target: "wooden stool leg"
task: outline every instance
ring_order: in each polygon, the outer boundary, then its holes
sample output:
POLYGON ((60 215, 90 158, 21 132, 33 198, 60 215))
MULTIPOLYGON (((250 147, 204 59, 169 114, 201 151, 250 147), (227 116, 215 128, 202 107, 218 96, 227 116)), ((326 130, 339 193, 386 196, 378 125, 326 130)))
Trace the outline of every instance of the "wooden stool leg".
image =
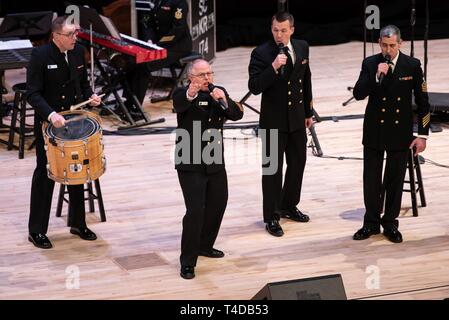
POLYGON ((423 184, 422 177, 419 160, 418 157, 416 157, 414 158, 415 162, 415 168, 416 172, 417 180, 419 191, 420 196, 421 204, 422 207, 426 207, 426 202, 424 189, 423 184))
POLYGON ((88 193, 89 211, 90 212, 95 212, 94 201, 94 197, 93 193, 92 182, 88 182, 87 185, 88 193))
POLYGON ((414 172, 414 160, 413 151, 409 151, 408 166, 409 176, 410 188, 411 198, 412 204, 413 216, 418 216, 417 204, 416 197, 416 188, 414 172))
POLYGON ((19 98, 18 93, 16 93, 15 96, 14 102, 12 115, 10 128, 8 142, 8 150, 12 150, 14 145, 14 140, 15 130, 16 126, 19 102, 18 100, 19 98))
POLYGON ((57 206, 56 217, 61 217, 62 210, 64 198, 65 188, 66 187, 63 183, 62 185, 61 183, 60 188, 58 200, 57 206))
POLYGON ((36 139, 35 138, 29 147, 28 150, 31 150, 35 147, 36 143, 36 139))
POLYGON ((101 221, 104 222, 106 221, 106 217, 104 207, 102 195, 100 185, 98 178, 96 181, 95 179, 95 186, 99 208, 100 211, 101 221))

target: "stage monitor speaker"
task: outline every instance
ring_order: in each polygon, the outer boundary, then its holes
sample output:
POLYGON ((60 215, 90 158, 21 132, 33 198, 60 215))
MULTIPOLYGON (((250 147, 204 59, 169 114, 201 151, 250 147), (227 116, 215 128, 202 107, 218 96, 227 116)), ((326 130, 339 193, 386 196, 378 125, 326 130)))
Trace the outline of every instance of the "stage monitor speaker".
POLYGON ((292 280, 279 282, 269 283, 264 286, 251 300, 347 300, 342 278, 340 274, 331 275, 302 279, 292 280))

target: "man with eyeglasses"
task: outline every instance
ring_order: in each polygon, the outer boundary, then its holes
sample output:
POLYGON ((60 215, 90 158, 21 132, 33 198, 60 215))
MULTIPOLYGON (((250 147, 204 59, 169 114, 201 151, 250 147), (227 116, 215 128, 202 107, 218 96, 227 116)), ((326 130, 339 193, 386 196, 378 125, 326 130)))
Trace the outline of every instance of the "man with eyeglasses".
POLYGON ((284 232, 279 223, 280 216, 299 222, 309 222, 309 217, 301 212, 297 207, 300 201, 302 182, 306 159, 306 128, 310 128, 313 124, 312 117, 313 113, 311 75, 309 64, 309 45, 304 41, 291 38, 294 32, 294 17, 286 11, 273 16, 271 28, 273 39, 259 46, 252 51, 249 67, 249 80, 248 85, 251 92, 256 95, 262 93, 259 128, 267 130, 266 140, 263 144, 263 154, 273 158, 277 158, 277 164, 270 174, 263 169, 273 166, 272 162, 263 165, 262 176, 263 208, 263 216, 267 232, 271 235, 278 237, 283 236, 284 232), (284 184, 283 182, 283 170, 284 152, 287 165, 284 184), (271 130, 277 130, 277 140, 271 141, 271 130), (278 154, 272 154, 276 149, 278 154))
MULTIPOLYGON (((42 125, 44 121, 50 122, 57 128, 63 127, 65 123, 65 118, 57 112, 69 110, 70 106, 86 100, 92 98, 91 106, 97 106, 101 103, 101 99, 93 93, 89 85, 84 57, 84 48, 76 43, 77 30, 75 25, 67 23, 66 17, 57 17, 52 24, 52 39, 49 43, 33 49, 27 71, 27 95, 28 103, 35 109, 34 130, 36 138, 36 160, 37 164, 32 180, 28 240, 37 247, 45 249, 51 248, 52 244, 46 235, 48 228, 49 217, 54 186, 54 181, 48 178, 46 169, 47 159, 44 147, 44 141, 42 133, 42 125)), ((84 185, 69 185, 68 189, 70 202, 69 217, 70 232, 85 240, 96 240, 96 234, 87 228, 85 220, 84 195, 84 185)))
POLYGON ((175 166, 183 194, 186 207, 186 211, 183 221, 183 226, 180 257, 181 269, 180 275, 185 279, 191 279, 195 277, 194 269, 196 265, 198 256, 204 256, 212 258, 220 258, 224 256, 223 252, 213 248, 227 204, 228 196, 227 178, 223 154, 223 124, 228 119, 235 121, 241 119, 243 115, 243 108, 231 99, 223 87, 212 87, 213 79, 213 73, 208 62, 200 59, 195 61, 189 66, 188 75, 190 83, 188 87, 176 89, 173 98, 173 105, 176 112, 178 125, 176 132, 175 166))

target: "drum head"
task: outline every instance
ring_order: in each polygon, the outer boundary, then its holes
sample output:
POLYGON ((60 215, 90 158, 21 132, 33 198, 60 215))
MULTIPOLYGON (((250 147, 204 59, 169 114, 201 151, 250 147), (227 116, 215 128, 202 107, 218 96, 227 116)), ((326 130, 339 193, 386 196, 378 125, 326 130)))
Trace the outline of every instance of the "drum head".
POLYGON ((78 113, 71 114, 67 114, 63 115, 66 120, 71 120, 66 123, 65 127, 57 128, 50 124, 48 127, 47 132, 51 137, 65 141, 82 140, 86 139, 96 133, 99 127, 98 122, 94 119, 90 118, 85 115, 78 113))

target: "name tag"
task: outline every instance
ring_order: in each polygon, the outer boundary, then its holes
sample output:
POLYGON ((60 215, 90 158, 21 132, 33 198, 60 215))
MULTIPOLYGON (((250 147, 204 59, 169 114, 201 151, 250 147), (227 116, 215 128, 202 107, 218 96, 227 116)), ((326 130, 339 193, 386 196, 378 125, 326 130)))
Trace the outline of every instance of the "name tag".
POLYGON ((56 69, 59 67, 56 65, 47 65, 47 69, 56 69))
POLYGON ((411 80, 414 78, 412 76, 409 76, 405 77, 399 77, 400 82, 401 81, 406 81, 411 80))
POLYGON ((199 106, 207 106, 210 104, 206 101, 199 101, 199 106))
POLYGON ((81 65, 77 66, 77 69, 80 69, 84 67, 84 65, 81 65))

